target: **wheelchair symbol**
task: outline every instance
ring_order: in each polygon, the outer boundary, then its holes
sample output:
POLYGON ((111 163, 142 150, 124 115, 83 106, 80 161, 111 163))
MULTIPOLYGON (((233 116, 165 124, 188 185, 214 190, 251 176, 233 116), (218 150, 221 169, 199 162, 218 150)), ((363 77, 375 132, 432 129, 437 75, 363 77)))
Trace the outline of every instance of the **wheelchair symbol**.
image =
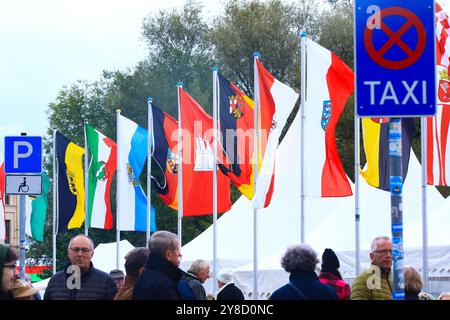
POLYGON ((29 187, 26 183, 26 176, 25 178, 24 176, 23 181, 20 185, 18 189, 18 193, 19 192, 25 193, 29 191, 29 187))

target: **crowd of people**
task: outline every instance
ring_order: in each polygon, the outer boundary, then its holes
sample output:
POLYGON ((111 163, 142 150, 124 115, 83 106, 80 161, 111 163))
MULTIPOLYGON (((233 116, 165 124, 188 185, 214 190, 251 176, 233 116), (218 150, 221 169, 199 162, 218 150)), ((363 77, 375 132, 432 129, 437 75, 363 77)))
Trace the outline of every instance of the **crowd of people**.
MULTIPOLYGON (((176 235, 167 231, 157 231, 150 237, 147 248, 141 247, 131 250, 125 257, 125 274, 119 269, 111 270, 109 274, 95 268, 92 263, 94 252, 94 244, 91 238, 83 234, 77 235, 70 240, 67 253, 71 264, 52 276, 45 291, 44 300, 207 300, 245 300, 243 293, 233 281, 233 271, 229 269, 221 269, 216 276, 218 291, 212 295, 207 295, 203 284, 211 277, 209 262, 201 259, 194 261, 187 272, 179 268, 181 256, 180 244, 176 235)), ((309 246, 305 244, 296 245, 288 248, 281 260, 281 265, 285 271, 289 273, 289 282, 272 293, 269 300, 392 300, 392 243, 389 237, 377 237, 372 241, 370 253, 371 265, 357 276, 351 286, 343 279, 339 271, 340 263, 338 257, 332 249, 326 248, 322 255, 320 272, 316 274, 316 267, 319 262, 316 252, 309 246)), ((19 257, 16 246, 0 244, 0 300, 32 300, 39 299, 38 288, 33 288, 29 279, 19 280, 16 264, 19 257)), ((422 291, 423 282, 419 273, 412 266, 404 266, 405 300, 435 300, 432 295, 422 291)), ((450 292, 444 292, 437 298, 441 300, 450 300, 450 292)))

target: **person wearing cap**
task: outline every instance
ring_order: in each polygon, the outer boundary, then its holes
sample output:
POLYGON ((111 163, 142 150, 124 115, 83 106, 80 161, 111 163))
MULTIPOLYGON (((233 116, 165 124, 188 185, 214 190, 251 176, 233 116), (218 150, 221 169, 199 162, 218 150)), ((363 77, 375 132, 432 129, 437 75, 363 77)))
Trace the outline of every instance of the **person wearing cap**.
POLYGON ((12 289, 12 294, 14 298, 14 300, 35 300, 35 294, 36 294, 41 290, 38 288, 34 288, 27 282, 19 279, 15 279, 14 285, 12 289))
POLYGON ((113 279, 109 274, 95 268, 91 261, 94 254, 94 245, 93 241, 90 237, 83 234, 79 234, 72 238, 69 243, 67 253, 71 264, 63 270, 58 272, 52 276, 49 282, 44 295, 44 300, 112 300, 117 293, 117 289, 113 279))
POLYGON ((245 300, 244 296, 241 290, 237 287, 235 285, 233 281, 233 274, 231 269, 223 269, 217 273, 217 279, 219 290, 217 293, 217 300, 245 300))
POLYGON ((16 266, 16 262, 19 258, 18 252, 15 246, 6 245, 0 244, 0 296, 0 300, 9 300, 13 299, 11 292, 11 290, 14 284, 14 280, 17 278, 18 274, 16 266))
POLYGON ((210 277, 209 273, 210 273, 210 263, 204 260, 198 259, 193 262, 189 270, 185 273, 183 275, 181 280, 185 282, 191 289, 193 293, 196 300, 206 300, 206 292, 202 284, 210 277))
POLYGON ((332 249, 328 248, 324 250, 322 257, 321 271, 318 277, 321 283, 329 285, 335 289, 339 300, 349 300, 350 298, 351 292, 349 284, 344 281, 339 271, 340 264, 338 258, 332 249))
POLYGON ((118 292, 120 289, 123 285, 125 276, 122 270, 118 269, 113 269, 115 270, 111 270, 109 274, 113 278, 116 285, 118 292))

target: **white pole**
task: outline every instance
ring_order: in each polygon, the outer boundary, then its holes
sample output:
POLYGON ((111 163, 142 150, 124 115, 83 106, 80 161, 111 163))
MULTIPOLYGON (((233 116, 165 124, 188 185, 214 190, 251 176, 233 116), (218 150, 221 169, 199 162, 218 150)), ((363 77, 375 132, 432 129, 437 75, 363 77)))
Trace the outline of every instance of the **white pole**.
MULTIPOLYGON (((256 195, 256 185, 258 173, 258 165, 259 143, 259 131, 260 129, 258 121, 259 119, 259 95, 258 72, 256 61, 259 59, 259 53, 255 52, 254 55, 254 169, 253 167, 254 175, 254 198, 256 195)), ((253 300, 258 300, 258 265, 257 228, 257 209, 253 207, 254 233, 254 254, 253 261, 254 259, 253 274, 254 278, 253 287, 253 300)))
POLYGON ((85 173, 84 171, 85 183, 85 235, 88 235, 88 229, 89 225, 88 216, 89 205, 88 201, 89 197, 88 193, 89 185, 88 180, 89 176, 88 157, 88 150, 87 137, 86 126, 88 122, 86 120, 84 123, 84 134, 85 150, 84 167, 85 173))
POLYGON ((213 155, 214 153, 213 162, 213 269, 214 275, 213 288, 213 292, 216 293, 217 289, 217 280, 216 282, 217 270, 217 209, 217 147, 218 131, 217 133, 218 124, 217 117, 219 116, 217 111, 220 104, 218 99, 219 99, 218 85, 217 72, 218 70, 215 66, 213 69, 213 155))
MULTIPOLYGON (((121 174, 122 168, 118 165, 117 168, 117 174, 116 197, 116 269, 119 269, 120 244, 120 212, 119 210, 120 206, 120 202, 119 187, 122 183, 121 178, 121 174)), ((119 121, 120 123, 120 113, 121 113, 120 109, 116 109, 117 135, 117 159, 118 164, 121 158, 120 152, 121 148, 119 142, 121 135, 119 121)))
POLYGON ((182 162, 182 152, 181 117, 181 111, 180 90, 182 89, 183 83, 179 81, 177 90, 178 94, 178 223, 177 228, 178 232, 178 237, 181 247, 182 243, 182 228, 183 206, 183 186, 182 167, 183 163, 182 162))
POLYGON ((56 272, 56 243, 57 225, 57 221, 56 217, 57 213, 57 195, 58 183, 57 179, 58 179, 56 160, 57 156, 56 145, 56 134, 57 130, 55 128, 53 131, 53 187, 52 185, 53 193, 53 227, 52 232, 53 230, 53 236, 52 240, 53 240, 52 246, 53 266, 53 276, 56 272))
POLYGON ((151 233, 151 179, 152 165, 151 165, 154 148, 153 120, 152 107, 152 101, 153 101, 152 97, 147 97, 148 111, 148 136, 147 143, 148 141, 147 148, 148 149, 147 156, 147 229, 146 238, 148 243, 151 233))
POLYGON ((300 213, 301 221, 301 230, 300 228, 301 243, 304 243, 305 239, 305 219, 304 215, 305 209, 305 194, 304 171, 304 142, 305 144, 304 135, 304 130, 306 115, 306 110, 305 112, 306 104, 306 46, 307 36, 305 32, 302 32, 300 36, 301 38, 301 111, 301 130, 300 163, 301 185, 300 189, 301 193, 301 215, 300 213))
POLYGON ((427 118, 423 117, 421 119, 421 153, 422 175, 422 219, 423 241, 423 265, 422 269, 423 273, 423 278, 424 286, 423 291, 427 293, 429 289, 428 272, 428 235, 427 212, 427 155, 426 157, 427 149, 427 141, 426 137, 427 129, 427 118))
MULTIPOLYGON (((354 139, 355 143, 354 148, 354 159, 355 165, 354 169, 355 181, 355 240, 355 278, 360 272, 360 211, 359 188, 359 180, 360 158, 360 120, 356 113, 356 109, 355 107, 354 124, 354 139)), ((356 102, 356 96, 355 99, 356 102)))

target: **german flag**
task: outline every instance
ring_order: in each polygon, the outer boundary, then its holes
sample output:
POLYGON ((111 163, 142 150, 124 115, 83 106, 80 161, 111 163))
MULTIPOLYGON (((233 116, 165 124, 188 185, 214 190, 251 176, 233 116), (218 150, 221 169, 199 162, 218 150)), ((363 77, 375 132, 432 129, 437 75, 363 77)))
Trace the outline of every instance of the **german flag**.
POLYGON ((218 164, 221 171, 229 177, 242 194, 244 194, 250 201, 254 193, 253 154, 254 144, 254 104, 251 99, 238 89, 238 87, 218 73, 218 82, 220 101, 219 105, 221 140, 220 142, 225 153, 227 162, 226 164, 218 164))
POLYGON ((169 115, 154 105, 152 105, 153 125, 154 149, 152 160, 152 185, 157 191, 161 199, 170 207, 176 210, 178 209, 178 198, 177 194, 178 182, 178 136, 178 122, 169 115))
MULTIPOLYGON (((367 161, 365 169, 361 173, 362 177, 366 180, 368 184, 375 187, 386 191, 390 191, 389 144, 389 118, 363 118, 362 120, 364 147, 367 161)), ((402 170, 403 182, 407 174, 414 126, 414 120, 411 118, 404 118, 402 121, 402 170)))
POLYGON ((58 166, 58 233, 65 232, 69 229, 80 228, 85 218, 84 201, 85 196, 84 183, 84 174, 82 162, 82 158, 85 152, 84 149, 75 144, 60 133, 56 131, 56 150, 58 166))

